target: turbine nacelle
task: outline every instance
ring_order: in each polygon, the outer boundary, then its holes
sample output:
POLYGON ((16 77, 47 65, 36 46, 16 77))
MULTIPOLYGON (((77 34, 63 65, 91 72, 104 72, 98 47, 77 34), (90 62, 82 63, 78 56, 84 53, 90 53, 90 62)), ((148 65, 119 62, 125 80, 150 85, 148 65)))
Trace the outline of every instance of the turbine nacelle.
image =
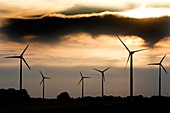
POLYGON ((52 79, 48 77, 45 77, 41 71, 39 70, 40 73, 42 77, 42 81, 40 83, 41 86, 42 82, 44 82, 45 79, 52 79))
POLYGON ((6 58, 19 58, 20 60, 20 95, 23 96, 22 93, 22 61, 24 61, 24 62, 27 66, 29 69, 30 70, 32 69, 30 67, 24 58, 23 56, 29 45, 26 46, 26 47, 21 54, 22 55, 17 56, 13 56, 5 57, 6 58))
POLYGON ((86 78, 92 78, 90 77, 84 77, 81 72, 80 70, 80 74, 81 78, 79 82, 78 81, 78 85, 86 78))
POLYGON ((164 70, 166 74, 168 74, 166 70, 162 64, 163 61, 166 56, 165 54, 164 56, 159 63, 151 63, 147 65, 158 65, 159 67, 159 96, 161 96, 161 68, 163 68, 163 70, 164 70))
POLYGON ((94 68, 93 69, 101 73, 102 74, 102 78, 104 82, 105 80, 104 72, 108 70, 109 69, 111 68, 109 67, 103 70, 101 70, 94 68))
POLYGON ((129 49, 125 44, 119 37, 120 36, 116 35, 121 42, 127 50, 129 53, 129 55, 124 69, 123 73, 124 73, 126 68, 130 58, 130 95, 132 101, 133 99, 133 55, 134 53, 142 51, 147 49, 138 49, 140 50, 130 51, 129 49))
POLYGON ((146 49, 141 49, 133 51, 130 51, 129 49, 125 44, 120 38, 118 35, 116 35, 121 42, 127 50, 129 53, 129 55, 124 69, 124 72, 127 66, 128 61, 129 63, 130 56, 131 58, 133 54, 137 52, 143 51, 144 50, 148 50, 146 49))
POLYGON ((159 63, 151 63, 147 65, 158 65, 162 67, 166 74, 168 74, 168 73, 162 64, 163 60, 165 59, 166 55, 164 55, 164 56, 159 63))
POLYGON ((4 57, 7 58, 18 58, 24 61, 24 62, 27 66, 29 69, 30 70, 32 69, 30 67, 24 58, 23 56, 29 45, 27 45, 23 52, 22 52, 20 56, 14 56, 4 57))

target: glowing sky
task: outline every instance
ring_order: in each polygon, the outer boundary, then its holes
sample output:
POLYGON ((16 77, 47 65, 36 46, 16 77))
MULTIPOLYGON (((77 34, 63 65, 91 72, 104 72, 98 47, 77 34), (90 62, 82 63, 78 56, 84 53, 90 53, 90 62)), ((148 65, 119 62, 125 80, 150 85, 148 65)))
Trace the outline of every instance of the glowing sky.
MULTIPOLYGON (((81 87, 77 85, 80 78, 79 71, 88 76, 93 77, 85 81, 85 96, 101 96, 101 76, 91 68, 104 69, 108 67, 112 67, 106 72, 105 93, 106 95, 121 96, 129 96, 129 63, 124 75, 123 71, 128 55, 127 51, 115 35, 118 34, 130 50, 148 48, 148 50, 137 53, 134 56, 134 95, 144 95, 148 96, 157 95, 158 83, 158 67, 154 66, 149 66, 146 64, 153 62, 159 62, 164 55, 167 54, 167 56, 163 62, 163 64, 168 72, 170 72, 169 56, 170 30, 170 1, 168 0, 114 0, 0 0, 0 78, 0 88, 8 88, 13 87, 18 89, 19 81, 18 69, 19 67, 19 60, 15 59, 5 59, 4 57, 12 55, 19 55, 28 44, 30 45, 24 56, 32 69, 30 72, 24 64, 23 66, 23 88, 27 89, 29 93, 32 97, 41 97, 41 86, 39 86, 41 79, 39 70, 52 79, 46 81, 46 97, 50 98, 54 98, 63 91, 68 91, 71 97, 79 97, 81 94, 81 87)), ((169 82, 170 84, 170 77, 162 71, 162 92, 164 96, 170 93, 169 82)))

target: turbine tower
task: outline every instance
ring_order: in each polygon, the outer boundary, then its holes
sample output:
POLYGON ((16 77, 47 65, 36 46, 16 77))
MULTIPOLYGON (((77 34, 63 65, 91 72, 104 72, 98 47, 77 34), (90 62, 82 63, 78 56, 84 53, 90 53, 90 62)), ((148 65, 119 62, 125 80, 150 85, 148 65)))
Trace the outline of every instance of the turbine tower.
POLYGON ((52 79, 48 77, 45 77, 40 70, 39 71, 42 77, 42 81, 40 82, 40 86, 43 82, 43 96, 42 94, 43 98, 44 99, 45 86, 45 79, 52 79))
POLYGON ((147 65, 158 65, 159 67, 159 96, 161 96, 161 68, 163 68, 163 70, 164 70, 166 74, 168 74, 166 70, 162 64, 163 61, 166 56, 165 54, 164 56, 159 63, 152 63, 147 65))
POLYGON ((82 99, 84 96, 84 79, 87 78, 92 78, 90 77, 84 77, 81 72, 80 70, 80 74, 81 78, 78 84, 79 85, 82 81, 82 99))
POLYGON ((104 85, 105 79, 104 72, 108 70, 110 67, 106 68, 106 69, 102 71, 98 69, 92 68, 95 70, 101 73, 102 75, 102 98, 104 95, 104 85))
POLYGON ((147 49, 141 49, 133 51, 130 51, 126 45, 124 43, 119 37, 120 36, 116 35, 121 42, 127 50, 129 53, 129 54, 124 70, 125 70, 127 66, 127 64, 130 58, 130 96, 131 102, 133 99, 133 54, 137 52, 139 52, 147 49))
POLYGON ((32 69, 30 67, 24 58, 23 56, 29 45, 27 45, 23 52, 22 51, 21 55, 17 56, 13 56, 5 57, 6 58, 16 58, 20 59, 20 94, 22 98, 22 61, 24 61, 24 62, 27 66, 29 69, 30 70, 32 69))

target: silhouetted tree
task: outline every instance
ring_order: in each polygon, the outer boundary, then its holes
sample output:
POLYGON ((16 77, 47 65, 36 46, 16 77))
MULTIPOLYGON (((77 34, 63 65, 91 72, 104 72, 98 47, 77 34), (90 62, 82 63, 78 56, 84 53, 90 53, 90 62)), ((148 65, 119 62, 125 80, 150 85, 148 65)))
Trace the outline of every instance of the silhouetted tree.
POLYGON ((66 92, 64 92, 60 93, 57 97, 57 100, 62 101, 68 101, 70 99, 70 95, 66 92))
POLYGON ((22 89, 22 97, 26 99, 29 99, 30 97, 30 96, 27 91, 26 89, 22 89))
POLYGON ((28 93, 25 89, 22 89, 22 96, 21 98, 20 91, 21 90, 15 90, 14 88, 10 88, 8 89, 0 89, 0 99, 3 100, 18 101, 18 99, 30 99, 30 97, 28 93))

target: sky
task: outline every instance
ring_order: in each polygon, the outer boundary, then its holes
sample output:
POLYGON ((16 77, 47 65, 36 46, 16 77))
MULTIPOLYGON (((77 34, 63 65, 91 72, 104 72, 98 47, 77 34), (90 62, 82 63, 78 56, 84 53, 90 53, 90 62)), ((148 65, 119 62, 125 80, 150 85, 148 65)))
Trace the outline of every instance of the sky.
MULTIPOLYGON (((139 95, 148 96, 158 95, 158 66, 150 66, 146 64, 159 62, 166 53, 166 56, 162 63, 167 71, 170 72, 170 58, 169 54, 170 32, 170 1, 168 0, 114 0, 35 0, 0 0, 0 82, 0 88, 12 88, 19 89, 19 59, 5 59, 4 57, 16 55, 20 55, 26 46, 29 45, 29 46, 24 55, 24 57, 31 68, 30 71, 24 63, 23 66, 23 88, 26 89, 31 97, 42 97, 42 86, 40 86, 41 78, 39 71, 40 69, 44 75, 52 79, 45 81, 45 98, 54 98, 62 92, 68 92, 72 98, 81 97, 81 85, 77 85, 80 79, 80 70, 84 76, 92 77, 85 80, 85 96, 101 96, 101 74, 92 69, 95 68, 103 70, 110 66, 110 69, 105 72, 106 81, 105 82, 105 95, 120 96, 129 96, 129 62, 124 73, 123 72, 128 56, 128 52, 117 37, 116 35, 118 35, 130 50, 135 50, 147 48, 148 49, 134 54, 134 95, 139 95)), ((166 96, 170 94, 170 77, 162 69, 162 94, 166 96)))

